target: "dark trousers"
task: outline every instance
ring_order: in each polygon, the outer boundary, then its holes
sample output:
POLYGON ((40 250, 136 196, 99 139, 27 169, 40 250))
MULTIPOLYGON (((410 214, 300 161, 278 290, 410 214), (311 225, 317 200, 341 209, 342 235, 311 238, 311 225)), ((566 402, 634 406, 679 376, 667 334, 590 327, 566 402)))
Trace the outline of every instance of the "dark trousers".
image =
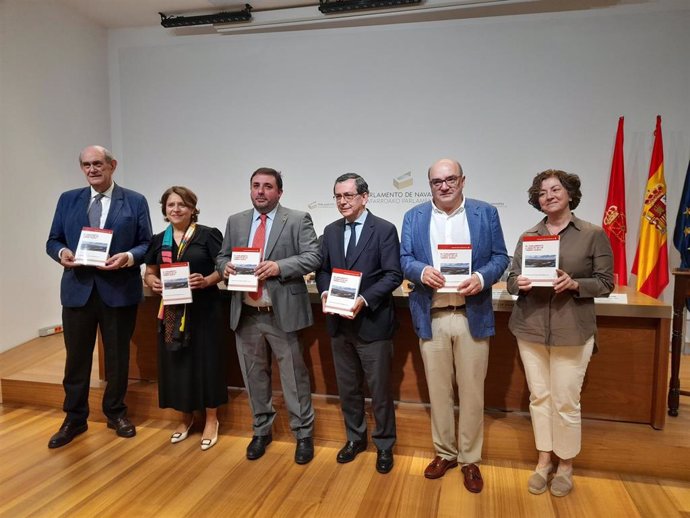
POLYGON ((63 307, 62 315, 66 353, 65 373, 63 383, 65 394, 63 409, 68 420, 85 421, 89 414, 89 404, 88 399, 94 346, 96 341, 97 329, 100 328, 103 343, 106 384, 102 404, 104 414, 109 418, 125 417, 127 410, 124 400, 127 388, 130 344, 136 321, 137 305, 113 308, 104 304, 95 286, 85 306, 73 308, 63 307))
POLYGON ((390 387, 390 377, 393 354, 392 340, 365 342, 358 337, 350 321, 344 321, 340 324, 338 334, 331 339, 331 343, 339 395, 346 429, 347 441, 361 441, 367 439, 367 425, 363 387, 365 378, 372 400, 372 406, 376 427, 372 434, 372 439, 378 449, 392 449, 396 439, 396 429, 394 403, 390 387))

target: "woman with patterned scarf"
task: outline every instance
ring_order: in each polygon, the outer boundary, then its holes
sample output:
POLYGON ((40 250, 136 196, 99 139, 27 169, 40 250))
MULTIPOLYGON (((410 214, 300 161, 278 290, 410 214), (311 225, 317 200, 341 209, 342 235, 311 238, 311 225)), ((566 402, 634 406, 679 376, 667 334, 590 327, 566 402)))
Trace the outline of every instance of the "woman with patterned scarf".
POLYGON ((205 414, 205 426, 202 434, 201 449, 207 450, 217 443, 218 429, 217 408, 228 401, 226 384, 224 350, 219 334, 221 316, 217 283, 221 280, 215 269, 215 258, 221 248, 222 234, 218 229, 197 224, 198 214, 196 194, 184 187, 174 185, 164 192, 160 201, 165 219, 170 223, 164 232, 154 236, 145 258, 146 266, 145 283, 156 293, 161 293, 160 264, 188 262, 190 270, 189 284, 194 302, 186 304, 161 305, 159 313, 158 367, 159 407, 182 411, 181 421, 169 440, 174 444, 186 439, 194 422, 194 411, 205 414))

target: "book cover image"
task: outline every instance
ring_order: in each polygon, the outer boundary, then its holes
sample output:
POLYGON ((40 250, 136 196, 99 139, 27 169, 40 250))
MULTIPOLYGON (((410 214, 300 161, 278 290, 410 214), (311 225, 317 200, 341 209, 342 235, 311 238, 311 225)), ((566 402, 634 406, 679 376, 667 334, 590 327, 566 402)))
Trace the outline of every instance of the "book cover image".
POLYGON ((354 316, 354 306, 359 293, 361 278, 361 272, 333 268, 331 276, 331 280, 324 308, 325 312, 350 316, 354 316))
POLYGON ((113 234, 112 230, 84 227, 82 229, 75 253, 75 262, 87 266, 104 266, 108 258, 110 246, 113 234))
POLYGON ((457 292, 460 284, 466 280, 471 276, 472 268, 472 248, 470 244, 438 244, 438 250, 439 262, 438 269, 445 278, 445 287, 436 290, 441 293, 457 292))
POLYGON ((533 286, 544 287, 550 287, 557 278, 557 270, 559 266, 559 256, 560 238, 557 236, 526 236, 523 238, 522 251, 522 275, 530 279, 533 286))
POLYGON ((261 256, 262 252, 261 248, 255 248, 237 247, 232 249, 231 262, 237 274, 229 276, 227 283, 227 290, 236 291, 257 292, 258 288, 258 279, 255 275, 255 271, 261 260, 261 256))
POLYGON ((182 262, 180 263, 164 264, 160 265, 161 280, 163 287, 162 297, 163 297, 163 305, 184 304, 192 302, 192 294, 189 282, 190 271, 188 262, 182 262))

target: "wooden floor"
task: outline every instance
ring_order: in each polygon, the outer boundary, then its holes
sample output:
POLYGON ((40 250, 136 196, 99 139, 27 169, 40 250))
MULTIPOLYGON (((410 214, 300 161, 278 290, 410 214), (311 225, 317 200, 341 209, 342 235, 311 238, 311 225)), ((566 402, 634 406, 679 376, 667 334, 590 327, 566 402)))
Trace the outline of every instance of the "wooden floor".
MULTIPOLYGON (((376 473, 373 448, 348 465, 339 465, 334 461, 340 442, 317 439, 315 460, 303 467, 293 463, 294 443, 287 434, 279 434, 261 460, 251 462, 244 458, 250 432, 231 424, 232 416, 225 416, 218 444, 207 452, 199 450, 200 428, 186 441, 172 446, 167 439, 175 425, 169 418, 137 419, 137 438, 120 439, 99 420, 89 421, 89 431, 64 448, 50 451, 45 445, 64 417, 60 409, 4 402, 0 407, 0 516, 136 516, 174 517, 179 516, 288 517, 503 517, 690 517, 690 398, 682 397, 679 418, 668 418, 665 430, 657 431, 648 426, 587 420, 583 424, 584 448, 576 463, 575 489, 567 498, 529 495, 525 487, 532 468, 532 452, 518 452, 529 442, 530 429, 524 417, 488 415, 483 468, 486 489, 478 496, 463 489, 459 469, 451 470, 442 480, 426 480, 421 473, 433 455, 431 447, 396 446, 395 469, 386 476, 376 473)), ((31 343, 0 355, 0 378, 21 371, 40 380, 62 362, 61 337, 31 343)), ((690 388, 690 360, 684 357, 681 386, 690 388)))

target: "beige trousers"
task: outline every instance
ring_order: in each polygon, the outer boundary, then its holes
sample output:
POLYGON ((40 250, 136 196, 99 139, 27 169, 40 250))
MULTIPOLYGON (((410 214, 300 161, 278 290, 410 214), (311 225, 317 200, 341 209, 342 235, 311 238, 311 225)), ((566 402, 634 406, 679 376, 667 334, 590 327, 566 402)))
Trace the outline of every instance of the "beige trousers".
POLYGON ((431 412, 432 438, 437 455, 447 460, 456 460, 463 464, 480 463, 483 441, 484 411, 484 383, 488 366, 489 348, 489 339, 477 340, 472 337, 464 311, 433 311, 432 316, 432 340, 420 340, 420 346, 429 392, 431 412), (459 418, 456 437, 454 385, 457 384, 459 399, 459 418))
POLYGON ((553 452, 560 458, 568 460, 575 457, 581 450, 581 412, 580 401, 581 389, 588 364, 593 350, 594 336, 583 345, 563 346, 550 346, 518 339, 518 346, 530 392, 530 410, 537 451, 553 452))

